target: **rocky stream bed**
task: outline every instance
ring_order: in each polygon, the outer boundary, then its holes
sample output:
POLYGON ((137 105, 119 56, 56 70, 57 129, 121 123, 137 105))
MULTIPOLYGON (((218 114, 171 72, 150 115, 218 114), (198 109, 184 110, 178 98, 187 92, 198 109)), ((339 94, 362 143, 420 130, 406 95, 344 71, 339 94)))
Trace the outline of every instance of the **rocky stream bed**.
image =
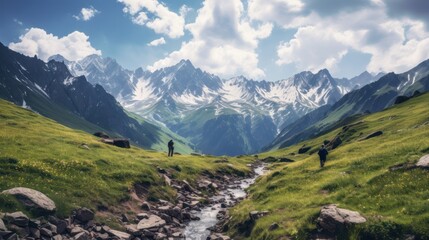
POLYGON ((3 194, 10 194, 16 196, 31 212, 37 212, 40 217, 33 219, 21 212, 7 213, 0 213, 0 240, 31 239, 74 239, 78 240, 95 239, 105 240, 110 239, 166 239, 170 240, 187 239, 195 240, 228 239, 230 237, 222 235, 219 231, 229 217, 228 209, 246 197, 245 189, 255 182, 256 178, 262 174, 264 167, 259 163, 250 166, 254 171, 251 175, 241 177, 223 174, 218 176, 208 174, 203 177, 195 184, 190 184, 186 181, 177 180, 172 178, 172 174, 167 170, 158 168, 158 172, 163 178, 166 184, 177 190, 177 199, 174 203, 162 200, 155 202, 141 202, 139 211, 132 214, 121 214, 119 218, 122 225, 121 231, 113 229, 94 220, 95 214, 91 209, 83 208, 75 209, 69 217, 62 219, 55 216, 56 207, 54 202, 42 193, 28 188, 15 188, 3 191, 3 194))

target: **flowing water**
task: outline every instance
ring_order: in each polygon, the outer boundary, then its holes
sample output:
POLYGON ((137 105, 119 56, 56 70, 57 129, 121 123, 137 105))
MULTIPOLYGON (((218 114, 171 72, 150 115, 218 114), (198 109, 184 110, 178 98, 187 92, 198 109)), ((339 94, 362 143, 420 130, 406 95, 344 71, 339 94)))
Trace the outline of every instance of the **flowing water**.
MULTIPOLYGON (((204 240, 210 235, 210 231, 206 229, 215 225, 218 221, 216 216, 221 208, 221 204, 210 205, 202 209, 201 212, 197 212, 195 215, 201 219, 197 221, 191 221, 185 229, 184 233, 187 240, 204 240)), ((255 176, 251 178, 241 180, 237 183, 228 186, 226 190, 218 192, 220 193, 210 199, 215 201, 219 200, 224 199, 227 203, 237 199, 245 197, 246 195, 245 189, 255 182, 256 178, 264 173, 264 166, 260 166, 254 169, 255 176)))

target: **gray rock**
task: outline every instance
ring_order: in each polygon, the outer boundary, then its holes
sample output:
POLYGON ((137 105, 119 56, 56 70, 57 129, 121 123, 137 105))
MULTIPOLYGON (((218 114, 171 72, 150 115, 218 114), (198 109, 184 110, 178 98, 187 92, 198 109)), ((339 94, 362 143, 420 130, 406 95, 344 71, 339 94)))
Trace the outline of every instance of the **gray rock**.
POLYGON ((159 217, 166 221, 167 224, 171 224, 173 222, 173 218, 170 216, 164 213, 159 213, 159 217))
POLYGON ((97 240, 98 239, 106 240, 110 238, 108 234, 106 233, 99 233, 98 236, 97 240))
POLYGON ((52 231, 48 230, 50 229, 45 228, 41 228, 40 231, 41 235, 48 237, 52 237, 53 236, 52 231))
POLYGON ((127 233, 115 230, 110 230, 110 232, 109 233, 115 237, 122 239, 129 239, 131 235, 127 233))
POLYGON ((127 215, 123 213, 121 216, 122 220, 121 218, 121 221, 126 223, 130 221, 127 215))
POLYGON ((0 217, 0 231, 7 231, 7 229, 2 219, 0 217))
POLYGON ((139 213, 138 215, 137 213, 137 218, 138 220, 147 219, 149 218, 149 215, 146 213, 139 213))
POLYGON ((23 227, 12 224, 9 224, 8 226, 8 230, 9 230, 19 235, 19 237, 26 237, 30 235, 30 229, 27 227, 23 227))
POLYGON ((54 202, 44 194, 38 191, 32 189, 21 187, 16 187, 18 188, 14 188, 7 190, 6 190, 1 193, 9 194, 13 195, 26 206, 31 208, 35 208, 39 210, 41 210, 45 212, 53 212, 56 210, 56 206, 54 202))
POLYGON ((62 234, 66 231, 68 224, 68 222, 64 220, 59 220, 55 223, 54 223, 57 228, 57 232, 58 234, 62 234))
POLYGON ((142 209, 146 211, 150 211, 151 209, 150 205, 148 204, 150 203, 144 202, 143 203, 141 206, 142 209))
POLYGON ((318 227, 332 233, 335 233, 342 230, 345 226, 349 225, 358 224, 366 222, 366 219, 359 214, 358 212, 345 209, 337 208, 336 204, 330 204, 332 205, 323 206, 320 212, 320 214, 316 221, 318 227))
POLYGON ((76 235, 75 235, 73 239, 78 240, 89 240, 91 239, 90 235, 86 232, 82 232, 80 233, 76 235))
POLYGON ((274 223, 270 225, 269 230, 272 231, 279 228, 279 224, 278 223, 274 223))
POLYGON ((28 226, 29 220, 29 218, 23 213, 19 211, 19 212, 10 213, 6 213, 4 217, 4 221, 5 219, 8 223, 18 225, 16 226, 24 227, 28 226))
POLYGON ((254 221, 268 214, 270 212, 266 211, 251 211, 249 214, 249 218, 253 221, 254 221))
POLYGON ((157 233, 155 237, 155 240, 167 240, 168 238, 166 234, 162 233, 157 233))
POLYGON ((230 237, 223 235, 219 233, 213 233, 206 239, 209 240, 230 240, 230 237))
POLYGON ((84 207, 82 208, 80 208, 75 211, 75 218, 81 222, 83 223, 87 223, 89 221, 94 219, 94 212, 84 207))
POLYGON ((381 131, 378 131, 374 132, 359 140, 363 141, 361 140, 366 140, 374 137, 382 135, 384 133, 381 131))
POLYGON ((128 224, 130 225, 125 225, 125 228, 127 232, 135 236, 140 235, 140 231, 137 229, 137 225, 135 224, 128 224))
POLYGON ((168 206, 164 206, 159 208, 158 207, 158 211, 162 213, 164 213, 171 217, 178 218, 176 219, 181 219, 181 208, 177 206, 176 206, 173 208, 172 208, 168 206))
POLYGON ((30 236, 35 237, 33 238, 39 239, 41 235, 40 230, 36 228, 30 228, 30 236))
POLYGON ((167 175, 163 174, 164 182, 169 186, 171 186, 171 180, 167 175))
POLYGON ((59 234, 58 234, 52 237, 54 238, 51 239, 56 240, 63 240, 63 237, 59 234))
POLYGON ((164 226, 166 223, 166 221, 156 215, 152 215, 147 219, 143 219, 138 223, 137 228, 139 230, 145 229, 158 228, 164 226))
POLYGON ((70 231, 70 235, 72 236, 79 235, 77 234, 81 233, 86 231, 82 228, 78 226, 73 227, 70 231))
POLYGON ((417 167, 425 168, 429 168, 429 154, 422 156, 416 164, 417 167))

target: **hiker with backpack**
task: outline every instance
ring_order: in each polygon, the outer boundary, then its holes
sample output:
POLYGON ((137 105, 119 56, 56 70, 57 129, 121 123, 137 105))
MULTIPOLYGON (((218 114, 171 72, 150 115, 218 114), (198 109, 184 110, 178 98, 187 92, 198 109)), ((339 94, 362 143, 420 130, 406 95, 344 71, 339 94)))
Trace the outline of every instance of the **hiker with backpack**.
POLYGON ((318 152, 318 153, 320 160, 320 167, 323 167, 327 159, 328 152, 326 148, 325 149, 325 145, 322 145, 318 152))
POLYGON ((168 143, 168 157, 173 157, 174 149, 174 144, 173 140, 170 140, 168 143))

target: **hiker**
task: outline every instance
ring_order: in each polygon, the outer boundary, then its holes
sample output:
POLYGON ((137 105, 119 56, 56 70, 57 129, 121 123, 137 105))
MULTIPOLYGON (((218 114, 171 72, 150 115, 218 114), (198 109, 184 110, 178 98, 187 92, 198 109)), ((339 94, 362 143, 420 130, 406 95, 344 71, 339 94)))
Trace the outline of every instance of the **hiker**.
POLYGON ((174 144, 173 140, 170 140, 168 143, 168 155, 169 157, 173 157, 174 149, 174 144))
POLYGON ((326 161, 326 158, 328 154, 328 152, 325 147, 325 145, 322 145, 318 152, 318 153, 320 160, 320 167, 323 167, 326 161))

